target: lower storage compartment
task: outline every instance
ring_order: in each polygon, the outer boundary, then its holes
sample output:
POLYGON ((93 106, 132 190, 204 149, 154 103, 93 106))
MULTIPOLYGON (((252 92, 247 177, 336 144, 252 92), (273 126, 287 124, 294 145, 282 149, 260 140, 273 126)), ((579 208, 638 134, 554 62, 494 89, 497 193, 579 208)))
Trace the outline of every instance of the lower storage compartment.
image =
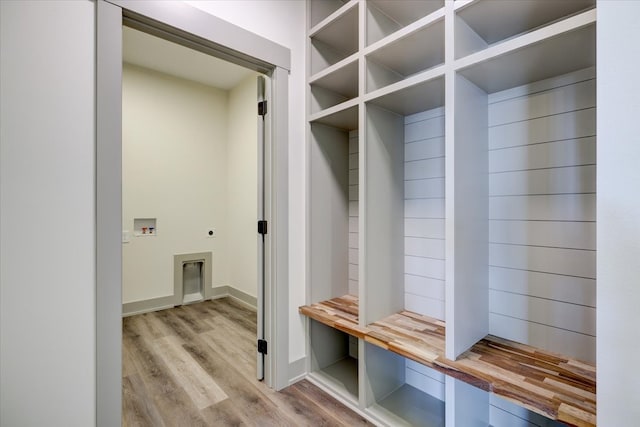
POLYGON ((445 426, 444 384, 440 374, 425 367, 417 368, 407 359, 396 354, 370 344, 365 344, 366 399, 367 411, 384 425, 401 426, 415 426, 434 427, 445 426))
POLYGON ((311 357, 310 376, 328 387, 345 398, 357 404, 358 400, 358 368, 357 351, 357 339, 354 346, 353 338, 347 334, 325 325, 314 320, 310 320, 310 343, 311 357))

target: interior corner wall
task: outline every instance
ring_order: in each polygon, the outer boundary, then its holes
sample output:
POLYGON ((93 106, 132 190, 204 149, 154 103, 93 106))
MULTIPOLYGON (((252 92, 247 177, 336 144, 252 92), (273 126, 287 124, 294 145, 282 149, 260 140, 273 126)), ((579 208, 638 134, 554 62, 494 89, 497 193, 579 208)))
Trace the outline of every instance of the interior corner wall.
POLYGON ((294 362, 304 357, 306 353, 305 344, 304 317, 298 313, 298 307, 305 304, 306 262, 306 195, 305 92, 305 67, 306 1, 276 0, 201 0, 186 2, 190 5, 284 46, 291 50, 291 69, 289 77, 289 135, 289 168, 288 172, 289 180, 289 272, 289 361, 294 362))
POLYGON ((597 217, 597 424, 604 426, 622 426, 635 425, 640 417, 640 394, 638 390, 640 375, 635 368, 638 358, 637 349, 640 338, 640 288, 639 284, 640 270, 640 199, 636 191, 640 186, 640 151, 638 118, 640 114, 640 93, 637 70, 640 65, 640 24, 637 18, 640 14, 640 1, 599 0, 597 4, 598 13, 597 30, 598 65, 597 69, 598 127, 597 217))
POLYGON ((123 303, 145 300, 173 295, 174 291, 173 256, 178 254, 212 251, 212 281, 214 287, 229 284, 227 244, 229 238, 227 200, 227 149, 228 95, 225 91, 125 63, 123 67, 123 229, 130 232, 130 243, 123 243, 123 303), (134 231, 134 218, 157 218, 155 236, 135 236, 134 231), (212 227, 216 229, 216 238, 208 238, 207 231, 212 227))
POLYGON ((60 2, 56 1, 36 2, 0 1, 0 364, 0 426, 91 426, 96 424, 96 352, 95 183, 95 1, 60 2))
POLYGON ((257 74, 252 73, 228 93, 228 144, 227 148, 228 162, 228 246, 229 282, 231 286, 251 296, 257 296, 258 273, 257 264, 258 236, 256 232, 258 187, 258 155, 257 74))

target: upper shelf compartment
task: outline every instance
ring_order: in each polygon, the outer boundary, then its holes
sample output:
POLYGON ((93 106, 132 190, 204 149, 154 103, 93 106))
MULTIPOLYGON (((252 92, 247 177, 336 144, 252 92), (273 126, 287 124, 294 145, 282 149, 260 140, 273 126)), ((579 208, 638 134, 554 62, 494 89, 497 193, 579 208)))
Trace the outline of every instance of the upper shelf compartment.
POLYGON ((595 11, 590 11, 549 27, 549 31, 535 32, 526 37, 519 38, 491 48, 491 54, 486 57, 479 54, 473 55, 458 61, 456 67, 459 73, 487 93, 491 93, 565 74, 596 65, 596 36, 595 11))
POLYGON ((521 34, 526 33, 580 13, 595 7, 595 0, 565 0, 559 1, 521 0, 515 1, 493 0, 478 0, 468 3, 462 3, 456 12, 455 29, 455 57, 460 58, 478 51, 483 50, 521 34))
POLYGON ((366 87, 368 93, 406 79, 418 73, 426 71, 444 63, 444 17, 443 10, 439 10, 368 47, 365 51, 366 59, 366 87))
POLYGON ((353 55, 348 58, 338 63, 311 77, 309 81, 311 97, 310 98, 311 114, 315 113, 334 106, 358 96, 358 64, 357 55, 353 55))
MULTIPOLYGON (((310 74, 314 75, 356 53, 359 47, 358 38, 358 8, 359 4, 356 0, 352 0, 346 4, 328 18, 324 20, 310 30, 309 36, 310 42, 310 74)), ((312 3, 319 3, 318 0, 312 3)))
POLYGON ((445 90, 444 75, 434 74, 431 78, 421 79, 410 85, 400 84, 401 87, 396 88, 395 85, 382 89, 370 94, 366 100, 368 103, 376 105, 394 113, 405 116, 432 109, 438 107, 444 106, 445 90))
POLYGON ((317 25, 337 11, 346 4, 348 3, 348 0, 311 0, 309 3, 309 28, 312 28, 317 25))
POLYGON ((384 38, 443 7, 444 5, 444 0, 406 0, 402 1, 392 0, 369 0, 367 3, 367 13, 366 44, 370 45, 384 38))

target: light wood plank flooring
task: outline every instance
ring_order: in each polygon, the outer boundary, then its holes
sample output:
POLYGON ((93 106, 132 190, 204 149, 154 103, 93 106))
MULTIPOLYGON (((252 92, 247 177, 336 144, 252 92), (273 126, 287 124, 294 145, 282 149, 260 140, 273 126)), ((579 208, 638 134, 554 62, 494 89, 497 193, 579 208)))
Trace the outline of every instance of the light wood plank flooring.
POLYGON ((354 426, 371 424, 307 381, 302 381, 279 392, 275 392, 256 380, 256 313, 229 298, 224 298, 131 317, 123 318, 123 426, 189 426, 354 426))

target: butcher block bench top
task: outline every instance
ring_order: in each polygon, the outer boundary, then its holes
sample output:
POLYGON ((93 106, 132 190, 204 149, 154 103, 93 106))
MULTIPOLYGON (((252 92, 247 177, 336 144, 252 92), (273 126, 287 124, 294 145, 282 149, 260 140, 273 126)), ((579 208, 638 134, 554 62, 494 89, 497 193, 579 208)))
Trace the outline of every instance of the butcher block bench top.
POLYGON ((363 327, 358 324, 358 297, 351 295, 340 297, 298 308, 300 313, 326 325, 417 362, 506 399, 541 415, 575 426, 596 426, 596 371, 593 365, 512 341, 488 335, 454 361, 445 357, 445 322, 408 311, 402 311, 363 327))

